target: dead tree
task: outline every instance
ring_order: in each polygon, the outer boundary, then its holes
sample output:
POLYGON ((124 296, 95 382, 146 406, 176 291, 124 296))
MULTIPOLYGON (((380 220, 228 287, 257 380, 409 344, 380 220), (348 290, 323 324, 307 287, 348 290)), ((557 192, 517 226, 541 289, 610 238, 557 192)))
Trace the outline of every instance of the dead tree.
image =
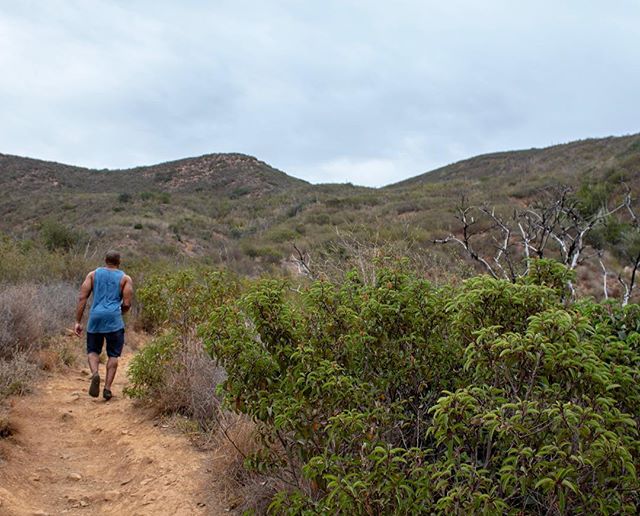
POLYGON ((461 235, 450 234, 445 238, 433 240, 438 244, 446 244, 453 242, 461 246, 471 258, 480 264, 493 277, 497 279, 501 278, 515 281, 518 276, 513 269, 511 239, 512 231, 496 213, 494 209, 490 211, 485 208, 479 208, 467 205, 467 199, 463 196, 457 210, 455 217, 461 224, 461 235), (485 237, 489 234, 490 234, 497 252, 492 256, 483 256, 475 243, 478 237, 485 237), (477 216, 488 215, 494 220, 494 227, 475 230, 481 220, 477 216), (501 261, 506 261, 508 265, 507 270, 501 261), (494 228, 498 228, 498 234, 492 233, 494 228))
POLYGON ((622 306, 626 306, 629 302, 636 284, 637 273, 640 266, 640 222, 633 206, 631 193, 628 188, 623 205, 630 219, 629 223, 630 227, 626 235, 626 240, 619 251, 626 262, 626 266, 617 276, 618 281, 623 288, 622 306), (624 270, 629 268, 628 277, 624 276, 624 270))
MULTIPOLYGON (((593 214, 587 216, 581 213, 578 203, 572 196, 569 188, 563 188, 554 192, 546 200, 538 202, 520 210, 514 210, 510 218, 502 216, 496 212, 495 208, 469 206, 464 197, 456 210, 456 219, 460 221, 461 227, 457 235, 453 233, 444 238, 433 241, 438 244, 456 243, 464 249, 471 259, 479 263, 491 276, 515 282, 519 277, 528 274, 530 259, 551 257, 557 259, 569 269, 574 270, 586 260, 599 255, 596 253, 587 253, 587 237, 592 230, 614 213, 622 209, 625 203, 610 210, 605 206, 593 214), (485 251, 490 244, 491 252, 485 251), (479 250, 484 248, 484 254, 479 250)), ((575 292, 573 285, 569 282, 568 286, 573 296, 575 292)))
POLYGON ((291 258, 291 261, 297 266, 299 274, 306 276, 312 279, 315 279, 315 275, 311 268, 311 258, 308 252, 302 250, 293 242, 293 246, 295 253, 291 258))

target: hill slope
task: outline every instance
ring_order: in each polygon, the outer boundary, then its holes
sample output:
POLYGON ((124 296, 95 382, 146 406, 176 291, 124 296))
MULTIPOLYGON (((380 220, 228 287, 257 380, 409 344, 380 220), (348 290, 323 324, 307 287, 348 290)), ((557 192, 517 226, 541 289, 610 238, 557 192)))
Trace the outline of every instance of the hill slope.
POLYGON ((239 189, 246 194, 261 195, 284 189, 309 184, 304 181, 290 176, 253 157, 235 153, 226 154, 211 154, 148 166, 117 170, 94 170, 34 159, 0 154, 0 187, 20 190, 37 191, 54 188, 61 192, 69 191, 98 192, 124 192, 135 193, 147 190, 180 191, 207 190, 211 192, 227 194, 239 189))
POLYGON ((458 227, 452 211, 463 194, 473 203, 486 203, 506 210, 536 198, 552 185, 590 186, 614 185, 623 180, 640 194, 640 135, 578 141, 553 147, 477 156, 381 189, 339 185, 313 185, 292 177, 252 157, 239 154, 215 154, 126 170, 91 170, 15 156, 0 155, 0 186, 6 194, 0 197, 0 231, 22 238, 51 241, 52 229, 73 232, 69 240, 85 252, 100 254, 108 247, 117 246, 130 255, 171 258, 200 257, 213 262, 224 262, 249 273, 280 266, 291 254, 294 242, 318 255, 331 247, 347 230, 361 241, 376 239, 424 250, 435 239, 458 227))
POLYGON ((458 180, 479 180, 491 178, 514 180, 533 180, 538 181, 542 178, 557 179, 567 182, 573 182, 589 175, 597 177, 613 169, 625 171, 630 175, 637 174, 640 167, 640 135, 582 140, 545 148, 493 153, 470 158, 411 178, 389 186, 387 188, 413 187, 420 184, 458 180))

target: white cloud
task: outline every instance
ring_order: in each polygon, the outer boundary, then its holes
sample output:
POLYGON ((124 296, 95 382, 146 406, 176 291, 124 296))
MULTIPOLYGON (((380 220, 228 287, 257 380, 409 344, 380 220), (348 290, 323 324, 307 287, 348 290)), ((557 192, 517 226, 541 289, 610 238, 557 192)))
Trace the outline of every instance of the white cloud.
POLYGON ((298 169, 300 175, 315 183, 344 183, 348 182, 359 185, 380 186, 393 182, 399 175, 397 163, 389 159, 358 159, 343 157, 329 161, 319 163, 309 167, 302 167, 298 169), (349 181, 344 180, 349 177, 349 181))
POLYGON ((516 3, 505 0, 472 1, 372 0, 329 0, 319 3, 278 0, 267 2, 244 0, 153 2, 149 0, 35 0, 20 2, 0 0, 0 107, 0 151, 102 168, 133 166, 211 152, 247 152, 290 173, 318 182, 348 182, 379 186, 479 153, 543 145, 579 138, 639 132, 640 106, 636 99, 640 76, 636 26, 640 23, 640 4, 626 0, 610 4, 583 1, 516 3))

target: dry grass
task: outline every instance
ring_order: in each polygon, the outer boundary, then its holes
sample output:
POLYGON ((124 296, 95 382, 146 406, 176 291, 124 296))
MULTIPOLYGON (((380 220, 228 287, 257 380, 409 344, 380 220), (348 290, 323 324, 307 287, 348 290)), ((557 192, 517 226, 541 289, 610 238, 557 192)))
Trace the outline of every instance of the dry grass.
POLYGON ((10 360, 0 360, 0 400, 12 395, 23 395, 29 392, 31 385, 37 376, 38 368, 36 364, 32 362, 29 355, 24 352, 19 352, 10 360))
POLYGON ((16 285, 5 285, 0 291, 0 359, 10 359, 18 352, 29 352, 41 348, 46 338, 60 333, 72 321, 77 290, 68 283, 36 284, 25 283, 16 285))
POLYGON ((48 368, 53 368, 55 363, 70 365, 75 359, 72 351, 67 344, 55 344, 50 350, 46 349, 52 337, 59 335, 66 326, 72 321, 75 302, 76 289, 66 283, 54 283, 46 285, 27 283, 13 285, 5 285, 0 290, 0 400, 12 395, 21 395, 29 391, 31 383, 35 380, 39 365, 48 368))
POLYGON ((84 348, 75 337, 61 337, 52 341, 44 348, 38 351, 37 356, 37 362, 41 369, 45 371, 56 371, 74 366, 84 357, 84 348))
POLYGON ((0 439, 8 437, 15 433, 15 429, 11 421, 9 416, 9 412, 6 408, 0 407, 0 439))
POLYGON ((216 393, 216 388, 225 378, 224 370, 216 365, 214 361, 207 355, 199 341, 193 341, 185 344, 178 350, 176 356, 165 372, 164 382, 157 395, 157 404, 162 412, 171 414, 176 413, 185 415, 197 422, 204 434, 216 431, 220 401, 216 393))
POLYGON ((257 439, 254 423, 246 416, 230 412, 224 412, 219 416, 218 429, 214 436, 211 447, 215 452, 213 459, 213 489, 222 493, 230 511, 241 514, 247 511, 252 514, 265 514, 270 501, 277 491, 283 488, 279 480, 248 471, 244 466, 245 458, 259 450, 261 446, 257 439))

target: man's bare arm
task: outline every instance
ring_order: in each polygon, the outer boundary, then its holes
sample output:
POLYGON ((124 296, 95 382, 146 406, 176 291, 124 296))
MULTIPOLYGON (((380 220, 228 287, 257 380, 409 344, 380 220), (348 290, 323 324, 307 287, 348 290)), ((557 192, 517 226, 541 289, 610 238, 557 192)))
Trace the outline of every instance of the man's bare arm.
POLYGON ((122 289, 122 304, 121 309, 124 314, 129 311, 131 307, 134 293, 133 288, 133 283, 131 278, 127 274, 122 281, 124 281, 122 289))
POLYGON ((86 276, 86 277, 81 286, 76 309, 76 315, 74 331, 76 335, 80 336, 82 332, 82 327, 81 323, 86 303, 92 291, 93 283, 93 271, 86 276))

